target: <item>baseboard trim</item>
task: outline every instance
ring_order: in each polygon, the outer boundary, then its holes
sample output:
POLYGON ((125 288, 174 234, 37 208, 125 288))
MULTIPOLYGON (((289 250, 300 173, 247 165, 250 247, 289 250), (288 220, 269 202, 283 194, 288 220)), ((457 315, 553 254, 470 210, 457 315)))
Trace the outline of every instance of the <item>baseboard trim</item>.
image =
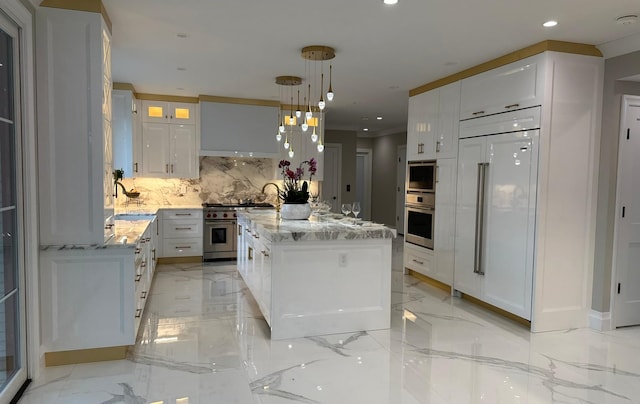
POLYGON ((52 352, 45 352, 45 367, 84 363, 117 360, 125 359, 128 348, 128 346, 116 346, 114 347, 110 347, 87 349, 52 352))
POLYGON ((588 317, 589 323, 589 327, 596 330, 603 331, 609 331, 613 329, 613 324, 610 312, 601 312, 591 309, 588 317))
POLYGON ((169 264, 190 263, 199 263, 203 262, 203 260, 202 256, 189 256, 187 257, 170 257, 158 258, 157 263, 158 264, 169 264))
POLYGON ((436 280, 420 273, 410 269, 406 268, 408 274, 428 284, 437 288, 445 291, 451 294, 451 286, 436 280))

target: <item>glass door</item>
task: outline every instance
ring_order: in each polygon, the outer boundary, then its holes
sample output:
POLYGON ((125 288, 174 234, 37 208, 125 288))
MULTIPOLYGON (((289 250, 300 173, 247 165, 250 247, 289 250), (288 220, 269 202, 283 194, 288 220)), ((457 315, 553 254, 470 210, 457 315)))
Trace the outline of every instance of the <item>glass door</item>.
POLYGON ((11 399, 26 380, 26 348, 23 251, 23 230, 21 190, 21 145, 19 65, 18 47, 19 30, 15 23, 0 10, 0 235, 1 239, 0 248, 0 402, 7 402, 11 399))

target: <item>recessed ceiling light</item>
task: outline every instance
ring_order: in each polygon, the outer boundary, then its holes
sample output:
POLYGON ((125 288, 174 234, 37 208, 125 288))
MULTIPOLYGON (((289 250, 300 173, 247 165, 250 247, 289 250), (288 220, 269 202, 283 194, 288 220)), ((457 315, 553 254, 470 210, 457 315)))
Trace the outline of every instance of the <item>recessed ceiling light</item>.
POLYGON ((368 128, 364 128, 363 131, 367 132, 369 129, 368 128))
POLYGON ((446 62, 445 65, 446 66, 454 66, 458 64, 458 62, 452 61, 448 61, 450 62, 446 62))
POLYGON ((389 5, 394 5, 398 3, 398 0, 383 0, 384 4, 389 5))
POLYGON ((180 38, 187 38, 188 36, 188 34, 184 33, 177 33, 177 37, 180 38))
POLYGON ((376 119, 378 120, 382 120, 383 119, 382 116, 377 116, 376 119))
POLYGON ((558 23, 558 22, 554 20, 550 20, 543 23, 544 28, 545 27, 553 27, 557 25, 558 23))
POLYGON ((636 22, 638 18, 638 16, 634 14, 630 14, 632 15, 627 15, 619 17, 616 20, 617 23, 623 25, 627 25, 632 24, 636 22))
POLYGON ((366 117, 362 117, 361 120, 364 121, 368 121, 369 118, 365 116, 366 117))
POLYGON ((182 87, 178 87, 175 89, 180 90, 184 90, 184 88, 182 87))
POLYGON ((177 67, 177 70, 180 71, 185 71, 188 70, 184 67, 177 67))

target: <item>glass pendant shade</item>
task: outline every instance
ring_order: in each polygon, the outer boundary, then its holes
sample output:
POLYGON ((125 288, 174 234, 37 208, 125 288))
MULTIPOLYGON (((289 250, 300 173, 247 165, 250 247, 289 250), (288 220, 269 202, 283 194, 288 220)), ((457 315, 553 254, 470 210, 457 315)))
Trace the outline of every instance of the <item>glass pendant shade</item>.
POLYGON ((288 140, 285 140, 285 141, 284 145, 283 143, 284 149, 289 149, 290 144, 289 144, 288 140))
POLYGON ((307 111, 305 114, 306 119, 309 119, 313 117, 313 115, 311 111, 307 111))
POLYGON ((285 131, 285 127, 284 125, 280 125, 279 127, 279 131, 280 133, 284 133, 285 131))
POLYGON ((289 150, 288 155, 291 159, 292 158, 294 157, 294 152, 291 148, 291 150, 289 150))
POLYGON ((308 125, 306 121, 305 119, 305 121, 301 126, 302 131, 306 132, 308 129, 308 125))
POLYGON ((317 148, 318 152, 323 152, 324 148, 324 145, 322 143, 318 143, 317 148))
POLYGON ((313 143, 316 143, 318 139, 318 135, 316 133, 316 129, 314 126, 313 131, 313 132, 311 136, 311 139, 313 143))
POLYGON ((282 139, 282 136, 280 132, 279 131, 276 135, 276 139, 279 143, 282 139))
POLYGON ((321 111, 324 110, 324 109, 326 105, 324 100, 322 99, 321 99, 318 104, 318 106, 321 111))
POLYGON ((329 101, 332 101, 334 97, 334 93, 332 89, 332 65, 330 65, 330 77, 329 88, 327 94, 326 93, 328 102, 329 101))
POLYGON ((295 112, 295 114, 296 118, 300 118, 302 114, 300 110, 298 108, 295 112))
POLYGON ((330 88, 329 90, 326 95, 327 95, 327 99, 328 101, 332 101, 334 97, 334 95, 333 90, 332 92, 330 88))

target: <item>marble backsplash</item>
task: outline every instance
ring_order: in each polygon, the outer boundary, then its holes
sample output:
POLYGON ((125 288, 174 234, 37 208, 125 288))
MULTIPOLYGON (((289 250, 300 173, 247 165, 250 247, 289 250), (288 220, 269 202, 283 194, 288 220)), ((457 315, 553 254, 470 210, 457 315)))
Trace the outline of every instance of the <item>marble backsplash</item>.
POLYGON ((267 187, 266 195, 261 193, 262 188, 265 183, 273 181, 274 172, 274 160, 268 158, 200 157, 200 178, 196 179, 127 178, 122 181, 127 190, 135 187, 140 193, 140 198, 130 200, 120 193, 116 201, 116 208, 122 208, 128 205, 147 205, 172 206, 200 204, 204 202, 219 203, 237 203, 239 199, 252 199, 256 202, 267 202, 276 204, 276 193, 274 187, 267 187))

